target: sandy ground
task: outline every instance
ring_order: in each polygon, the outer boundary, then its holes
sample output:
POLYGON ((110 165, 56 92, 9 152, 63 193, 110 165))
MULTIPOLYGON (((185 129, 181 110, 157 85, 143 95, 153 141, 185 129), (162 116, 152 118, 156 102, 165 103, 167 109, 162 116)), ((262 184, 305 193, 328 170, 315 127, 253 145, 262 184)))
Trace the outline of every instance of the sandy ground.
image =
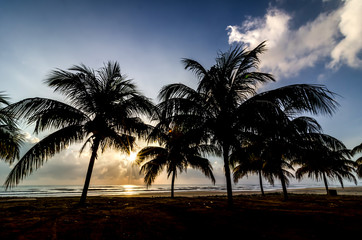
POLYGON ((0 198, 0 239, 150 239, 225 239, 230 238, 251 239, 353 239, 360 234, 362 219, 362 204, 361 187, 353 188, 337 189, 338 196, 325 196, 325 189, 316 189, 290 190, 289 201, 284 201, 280 192, 268 192, 264 198, 258 193, 242 192, 234 193, 234 205, 231 209, 227 204, 224 192, 212 192, 213 196, 209 196, 210 192, 188 192, 176 193, 176 198, 172 199, 161 195, 137 195, 137 197, 89 197, 86 204, 82 206, 78 205, 79 198, 0 198))

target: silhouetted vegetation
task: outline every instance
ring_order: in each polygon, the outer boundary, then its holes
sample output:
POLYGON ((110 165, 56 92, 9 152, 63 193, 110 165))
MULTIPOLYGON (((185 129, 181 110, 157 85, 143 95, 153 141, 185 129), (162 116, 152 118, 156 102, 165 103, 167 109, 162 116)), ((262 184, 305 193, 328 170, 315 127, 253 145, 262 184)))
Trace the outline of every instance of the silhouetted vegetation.
POLYGON ((16 123, 16 119, 6 108, 9 104, 7 98, 4 94, 0 92, 0 159, 1 159, 10 164, 14 162, 15 160, 19 158, 20 153, 20 149, 24 139, 24 137, 21 132, 16 123))
POLYGON ((139 151, 137 156, 136 163, 142 166, 140 172, 145 174, 144 180, 147 185, 148 186, 152 184, 157 176, 162 172, 165 167, 169 178, 172 174, 171 181, 171 197, 174 198, 174 187, 175 179, 177 176, 177 172, 181 173, 185 171, 186 172, 188 167, 198 169, 204 173, 204 175, 211 179, 212 182, 215 183, 215 179, 212 172, 212 167, 208 159, 202 157, 201 154, 207 152, 213 151, 213 146, 202 145, 196 132, 188 130, 180 126, 173 126, 169 128, 162 124, 158 124, 150 135, 148 140, 151 142, 157 142, 161 146, 148 146, 139 151))
POLYGON ((41 166, 55 154, 66 149, 70 144, 84 142, 81 152, 89 145, 92 152, 81 199, 81 203, 85 202, 94 163, 100 149, 103 153, 106 148, 111 148, 129 153, 132 149, 137 137, 147 136, 150 129, 138 116, 143 115, 152 115, 153 105, 150 100, 143 96, 138 92, 134 83, 122 75, 118 63, 108 62, 104 67, 97 71, 90 69, 83 65, 71 67, 69 71, 59 70, 54 70, 45 82, 50 87, 54 88, 54 91, 63 94, 70 104, 51 99, 39 98, 29 98, 13 104, 7 108, 15 115, 27 119, 28 124, 35 124, 35 133, 55 129, 56 131, 48 135, 35 145, 19 160, 10 173, 5 183, 6 188, 15 186, 23 178, 41 166))
POLYGON ((357 182, 352 172, 356 171, 362 177, 362 161, 360 157, 356 162, 351 160, 352 155, 362 151, 361 144, 351 151, 346 148, 342 142, 328 135, 322 133, 322 128, 314 118, 301 116, 302 113, 332 115, 338 106, 335 98, 335 94, 322 85, 300 84, 290 85, 264 92, 257 92, 260 86, 274 81, 273 75, 258 71, 259 57, 265 50, 265 41, 250 51, 238 45, 225 52, 220 52, 215 59, 215 64, 208 69, 195 60, 186 58, 182 60, 185 69, 194 73, 199 81, 195 90, 179 82, 162 87, 159 94, 160 103, 155 107, 151 101, 140 93, 133 82, 122 75, 118 63, 109 62, 102 68, 96 71, 83 65, 72 67, 66 71, 58 69, 52 72, 45 82, 54 91, 64 95, 67 103, 51 99, 41 98, 29 98, 10 105, 3 96, 0 96, 0 103, 6 106, 6 111, 0 107, 0 157, 10 163, 18 157, 21 140, 14 118, 25 118, 28 124, 35 124, 35 133, 51 130, 55 130, 32 147, 16 164, 10 173, 5 183, 6 188, 15 186, 25 177, 40 167, 55 154, 66 149, 70 144, 83 142, 82 152, 88 145, 92 153, 80 203, 85 201, 95 159, 98 157, 98 152, 110 148, 129 153, 133 148, 137 138, 147 139, 149 144, 157 142, 158 146, 148 146, 139 151, 137 162, 141 167, 141 172, 145 174, 145 183, 150 186, 165 167, 172 186, 171 196, 174 197, 174 184, 177 174, 186 171, 188 167, 199 169, 215 183, 211 165, 206 156, 213 155, 222 157, 226 181, 228 205, 233 206, 231 175, 233 170, 235 182, 251 173, 259 175, 261 192, 264 196, 262 177, 272 184, 278 178, 281 182, 285 199, 288 199, 287 186, 297 165, 296 176, 300 180, 304 175, 319 180, 323 180, 328 193, 328 178, 337 179, 343 187, 343 179, 357 182), (146 125, 139 116, 149 117, 157 122, 155 126, 146 125))

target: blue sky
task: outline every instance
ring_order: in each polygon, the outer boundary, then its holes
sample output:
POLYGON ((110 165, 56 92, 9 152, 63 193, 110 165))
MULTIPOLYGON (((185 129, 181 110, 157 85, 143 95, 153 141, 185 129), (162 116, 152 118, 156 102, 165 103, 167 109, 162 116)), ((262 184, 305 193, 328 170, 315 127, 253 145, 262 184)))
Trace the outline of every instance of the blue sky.
MULTIPOLYGON (((235 44, 243 44, 247 47, 252 47, 266 39, 268 51, 261 56, 261 70, 275 74, 277 81, 260 89, 265 90, 296 83, 324 84, 331 90, 340 95, 337 99, 341 106, 333 117, 317 117, 325 132, 341 140, 350 148, 362 142, 361 110, 362 42, 360 38, 362 34, 362 0, 309 0, 199 1, 121 1, 35 0, 31 1, 9 0, 2 0, 0 8, 0 91, 5 91, 13 102, 29 97, 46 97, 62 99, 62 97, 53 93, 43 82, 49 72, 56 68, 67 69, 73 65, 82 63, 95 69, 100 68, 107 60, 118 61, 124 74, 135 80, 141 91, 156 102, 156 97, 161 87, 170 83, 181 82, 194 87, 198 81, 191 73, 184 70, 180 60, 185 57, 195 59, 207 67, 211 66, 218 51, 225 51, 235 44)), ((66 151, 55 156, 40 169, 24 180, 22 184, 83 184, 89 156, 85 153, 79 157, 79 146, 74 146, 66 151)), ((92 179, 93 184, 129 184, 131 168, 126 156, 113 152, 107 152, 97 160, 92 179)), ((209 183, 207 179, 197 172, 191 170, 186 174, 179 175, 177 182, 182 183, 194 182, 209 183)), ((223 183, 222 161, 212 158, 217 183, 223 183)), ((0 166, 0 182, 4 181, 11 168, 1 161, 0 166)), ((28 147, 42 136, 33 136, 31 127, 23 127, 28 134, 28 147)), ((142 183, 140 176, 134 176, 131 183, 142 183)), ((164 173, 156 182, 161 183, 167 181, 164 173)))

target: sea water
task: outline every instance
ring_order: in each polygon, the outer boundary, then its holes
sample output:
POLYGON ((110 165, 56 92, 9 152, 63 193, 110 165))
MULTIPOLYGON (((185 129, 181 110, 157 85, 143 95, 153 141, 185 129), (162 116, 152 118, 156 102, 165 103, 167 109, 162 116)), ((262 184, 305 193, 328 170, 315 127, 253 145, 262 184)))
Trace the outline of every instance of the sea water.
MULTIPOLYGON (((0 187, 0 197, 65 197, 80 196, 82 192, 83 186, 79 185, 20 185, 6 191, 4 187, 0 187)), ((155 193, 153 194, 170 192, 171 186, 168 184, 163 184, 161 185, 154 185, 147 187, 144 185, 90 185, 87 196, 105 196, 128 195, 137 195, 145 193, 155 193)), ((206 191, 215 192, 226 192, 226 186, 223 184, 210 185, 200 184, 175 184, 175 192, 195 192, 199 191, 208 192, 206 191)), ((233 184, 233 192, 250 191, 259 191, 261 187, 257 184, 233 184)), ((313 184, 298 184, 298 183, 289 185, 288 189, 319 188, 325 186, 321 183, 317 182, 313 184)), ((280 184, 276 184, 273 186, 268 183, 263 186, 265 191, 269 191, 280 190, 281 188, 280 184)), ((357 186, 351 183, 346 183, 343 185, 347 187, 352 186, 357 186)), ((337 184, 330 184, 330 187, 341 187, 337 184)))

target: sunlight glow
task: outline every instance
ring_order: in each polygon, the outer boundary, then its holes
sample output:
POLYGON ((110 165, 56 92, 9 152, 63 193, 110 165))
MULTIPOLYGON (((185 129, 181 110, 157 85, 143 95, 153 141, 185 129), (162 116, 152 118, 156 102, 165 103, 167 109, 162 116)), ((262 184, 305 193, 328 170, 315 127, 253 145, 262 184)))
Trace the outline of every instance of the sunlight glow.
POLYGON ((136 159, 137 157, 137 152, 131 152, 128 157, 128 160, 133 163, 136 159))

